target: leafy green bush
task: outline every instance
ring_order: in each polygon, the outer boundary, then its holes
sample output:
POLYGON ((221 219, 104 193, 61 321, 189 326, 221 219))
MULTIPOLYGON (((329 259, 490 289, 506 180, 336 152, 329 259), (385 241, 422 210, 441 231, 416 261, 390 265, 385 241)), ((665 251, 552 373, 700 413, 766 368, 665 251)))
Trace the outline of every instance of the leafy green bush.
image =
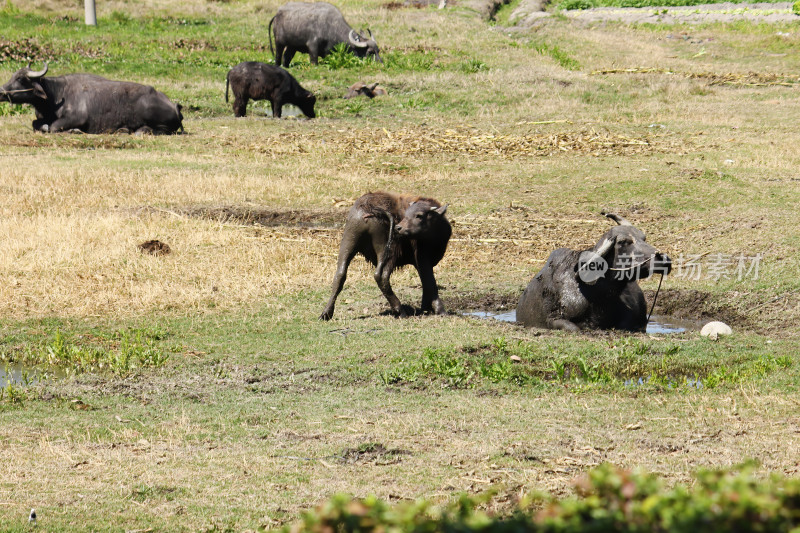
POLYGON ((392 506, 373 497, 360 500, 341 495, 335 496, 315 510, 305 513, 299 522, 282 527, 282 533, 405 533, 522 533, 623 532, 627 533, 674 532, 708 533, 723 531, 752 532, 797 532, 800 525, 800 480, 775 476, 760 480, 753 475, 753 465, 745 465, 739 473, 719 471, 700 472, 694 484, 666 489, 655 475, 628 472, 609 465, 602 465, 589 473, 576 484, 577 496, 561 500, 545 497, 536 497, 521 501, 510 516, 492 516, 479 509, 493 497, 488 493, 477 497, 462 495, 457 501, 440 507, 424 500, 392 506))
POLYGON ((363 60, 355 55, 351 50, 346 43, 338 43, 327 56, 319 59, 319 63, 325 65, 329 70, 334 70, 354 68, 360 66, 363 60))
POLYGON ((793 13, 800 15, 800 0, 798 0, 793 3, 792 8, 793 13))

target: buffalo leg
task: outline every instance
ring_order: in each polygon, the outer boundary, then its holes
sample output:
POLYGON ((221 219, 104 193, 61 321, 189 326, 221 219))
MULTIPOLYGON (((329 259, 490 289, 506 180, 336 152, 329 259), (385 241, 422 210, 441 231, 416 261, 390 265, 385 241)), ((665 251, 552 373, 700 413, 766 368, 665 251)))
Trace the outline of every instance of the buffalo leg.
POLYGON ((402 308, 401 302, 394 293, 390 283, 390 277, 394 267, 394 260, 389 260, 384 262, 380 262, 374 274, 374 277, 379 287, 389 303, 390 307, 399 317, 404 318, 406 317, 406 313, 402 308))
POLYGON ((240 98, 236 96, 233 105, 233 110, 236 117, 242 117, 246 116, 246 112, 247 106, 249 99, 245 97, 246 98, 240 98))
POLYGON ((357 252, 355 247, 350 243, 345 243, 343 238, 342 246, 340 248, 337 264, 337 269, 332 284, 332 293, 323 313, 318 317, 322 320, 329 320, 333 317, 335 306, 335 302, 343 287, 347 276, 347 271, 350 263, 357 252))
POLYGON ((296 52, 296 50, 290 47, 286 47, 286 48, 283 54, 283 67, 288 68, 296 52))
POLYGON ((548 319, 548 327, 551 329, 558 329, 566 331, 575 332, 581 331, 580 329, 576 324, 569 320, 565 319, 548 319))
POLYGON ((281 118, 282 110, 282 102, 279 98, 271 100, 272 114, 274 118, 281 118))
POLYGON ((445 314, 444 304, 439 297, 438 292, 438 287, 434 275, 432 266, 428 263, 421 263, 417 268, 420 278, 422 286, 422 294, 421 311, 425 312, 432 311, 436 314, 445 314))
POLYGON ((81 129, 84 124, 83 122, 79 122, 75 120, 70 120, 63 118, 59 118, 52 123, 49 128, 49 132, 53 133, 63 131, 75 129, 81 129))

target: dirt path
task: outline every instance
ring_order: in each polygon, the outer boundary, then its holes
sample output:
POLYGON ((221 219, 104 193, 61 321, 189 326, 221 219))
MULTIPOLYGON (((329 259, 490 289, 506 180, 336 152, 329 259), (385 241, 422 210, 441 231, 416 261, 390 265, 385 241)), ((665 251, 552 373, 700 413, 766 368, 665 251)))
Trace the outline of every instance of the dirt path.
MULTIPOLYGON (((565 15, 573 19, 587 22, 618 21, 634 24, 646 23, 669 24, 687 23, 694 24, 743 20, 772 23, 799 21, 800 17, 792 12, 792 5, 789 1, 779 3, 762 3, 744 4, 728 3, 673 7, 624 8, 607 7, 579 10, 562 11, 565 15)), ((552 14, 543 10, 542 3, 538 0, 524 0, 509 18, 518 27, 532 26, 538 21, 552 14)))

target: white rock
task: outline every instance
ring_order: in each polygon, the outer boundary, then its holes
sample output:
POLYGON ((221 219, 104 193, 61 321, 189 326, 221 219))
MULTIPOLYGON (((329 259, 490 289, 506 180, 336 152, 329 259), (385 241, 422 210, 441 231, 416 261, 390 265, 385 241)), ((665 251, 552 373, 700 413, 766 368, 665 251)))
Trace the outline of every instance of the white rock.
POLYGON ((708 337, 713 340, 715 340, 720 336, 728 335, 732 334, 732 329, 726 324, 722 322, 718 321, 713 321, 704 325, 700 332, 701 336, 708 337))

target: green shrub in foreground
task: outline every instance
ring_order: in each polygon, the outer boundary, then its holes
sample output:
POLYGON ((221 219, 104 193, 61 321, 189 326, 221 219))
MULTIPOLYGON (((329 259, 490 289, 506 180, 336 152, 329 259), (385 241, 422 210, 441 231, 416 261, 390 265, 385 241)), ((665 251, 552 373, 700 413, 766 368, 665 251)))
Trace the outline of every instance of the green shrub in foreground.
POLYGON ((665 489, 659 479, 653 475, 626 472, 607 464, 591 471, 576 484, 577 497, 560 500, 539 498, 521 502, 513 514, 503 517, 490 516, 478 508, 491 498, 491 494, 477 497, 464 495, 454 503, 439 508, 424 500, 392 506, 375 498, 356 500, 339 494, 313 511, 305 513, 300 521, 282 529, 282 533, 383 533, 490 532, 494 533, 646 532, 800 532, 800 480, 775 476, 761 480, 755 478, 749 465, 738 473, 716 471, 700 472, 694 485, 665 489))

